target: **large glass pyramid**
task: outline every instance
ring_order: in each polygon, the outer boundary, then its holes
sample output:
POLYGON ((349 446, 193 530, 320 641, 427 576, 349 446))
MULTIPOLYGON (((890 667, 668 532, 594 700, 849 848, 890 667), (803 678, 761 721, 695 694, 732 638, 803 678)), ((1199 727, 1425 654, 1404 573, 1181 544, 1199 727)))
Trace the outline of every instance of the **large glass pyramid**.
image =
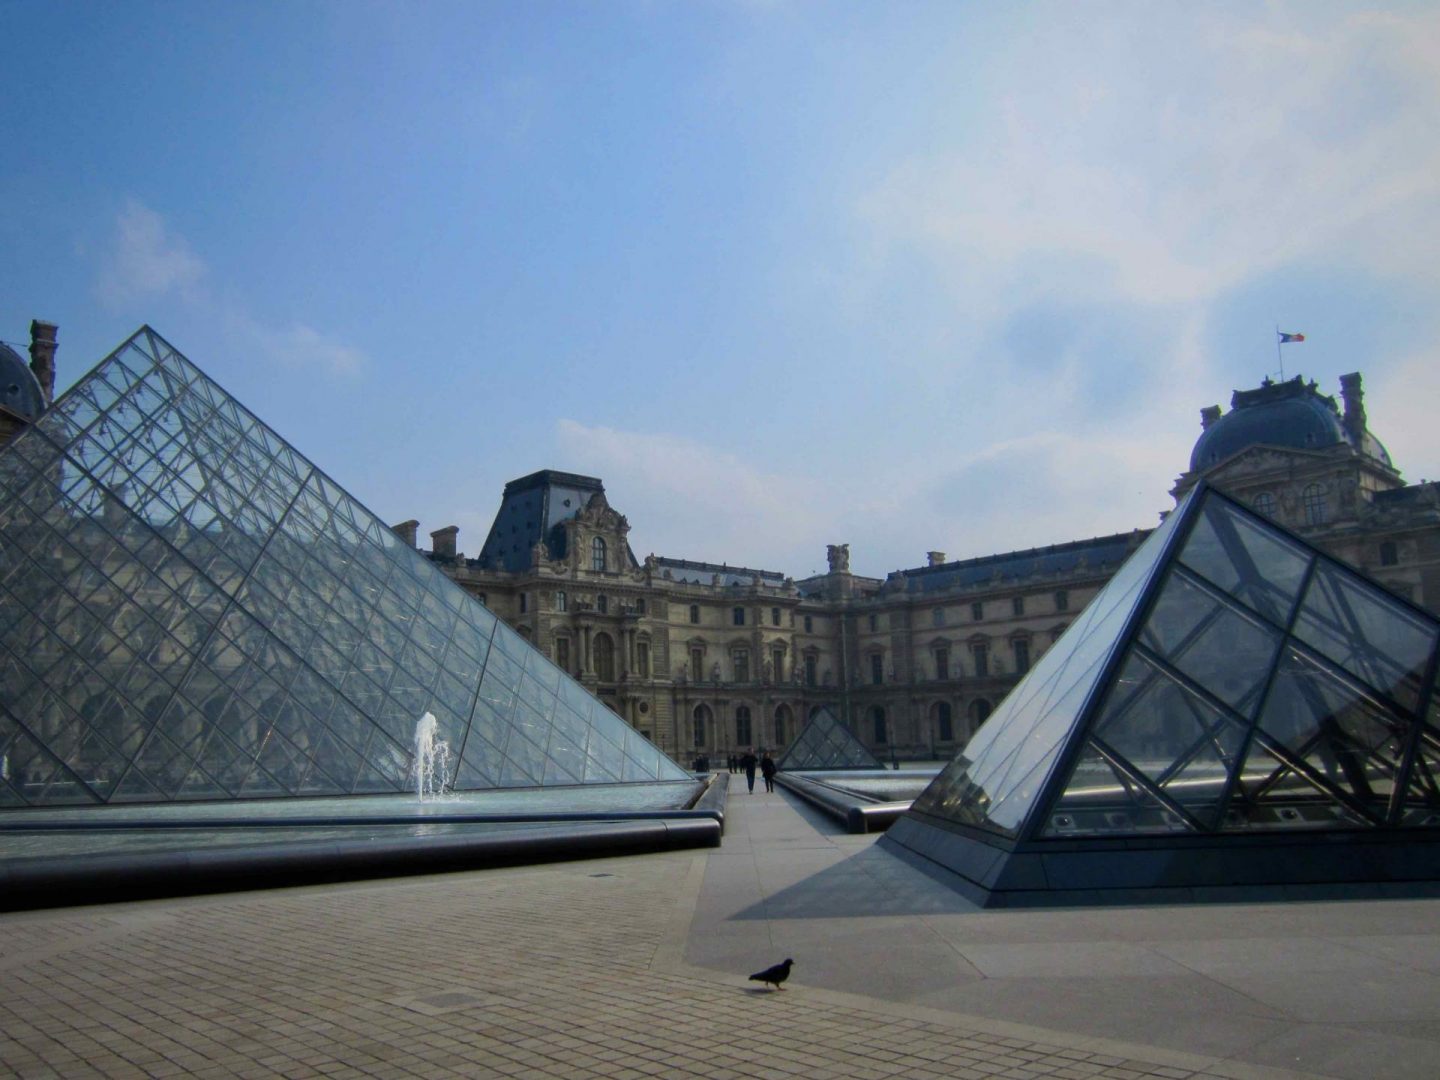
POLYGON ((459 790, 690 779, 656 748, 514 633, 147 327, 143 328, 56 402, 38 422, 0 452, 0 807, 398 792, 412 789, 416 721, 431 712, 457 760, 452 785, 459 790))
POLYGON ((832 769, 883 769, 884 765, 843 725, 829 708, 822 707, 812 717, 805 728, 777 764, 777 769, 792 771, 810 771, 832 769))
MULTIPOLYGON (((975 738, 911 806, 910 822, 1018 851, 1041 853, 1031 888, 1053 888, 1063 850, 1071 876, 1078 873, 1075 852, 1090 848, 1160 851, 1159 837, 1204 846, 1211 871, 1225 879, 1226 851, 1216 838, 1263 838, 1352 834, 1382 838, 1393 869, 1396 838, 1440 825, 1440 701, 1435 691, 1440 622, 1205 486, 1201 486, 1172 513, 1010 695, 975 738)), ((891 836, 944 862, 966 863, 966 853, 910 827, 891 836)), ((1164 873, 1203 885, 1203 872, 1176 871, 1173 859, 1164 873)), ((1430 876, 1440 878, 1440 846, 1427 852, 1430 876)), ((1271 858, 1280 877, 1297 861, 1271 858)), ((1003 874, 991 864, 989 888, 1003 874)))

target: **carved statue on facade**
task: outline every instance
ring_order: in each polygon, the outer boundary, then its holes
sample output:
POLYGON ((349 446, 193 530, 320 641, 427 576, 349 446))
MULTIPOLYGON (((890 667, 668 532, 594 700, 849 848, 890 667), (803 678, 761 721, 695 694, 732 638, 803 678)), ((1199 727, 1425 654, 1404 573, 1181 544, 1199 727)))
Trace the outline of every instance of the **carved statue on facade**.
POLYGON ((840 573, 849 572, 849 543, 845 544, 827 546, 827 556, 830 573, 840 573))

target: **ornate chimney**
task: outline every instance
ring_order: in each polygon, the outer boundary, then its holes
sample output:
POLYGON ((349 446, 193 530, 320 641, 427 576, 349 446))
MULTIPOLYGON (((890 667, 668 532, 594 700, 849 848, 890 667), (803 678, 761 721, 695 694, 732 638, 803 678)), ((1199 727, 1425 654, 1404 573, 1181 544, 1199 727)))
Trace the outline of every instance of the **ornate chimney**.
POLYGON ((946 553, 942 551, 931 551, 927 553, 927 565, 932 567, 942 565, 946 560, 946 553))
POLYGON ((408 546, 413 549, 416 545, 418 528, 419 524, 418 520, 410 520, 392 526, 392 531, 408 546))
POLYGON ((430 533, 432 541, 432 554, 437 557, 454 558, 456 553, 458 526, 451 525, 430 533))
POLYGON ((53 400, 56 375, 55 366, 55 354, 58 346, 57 337, 58 328, 56 324, 33 319, 31 326, 31 342, 30 346, 31 368, 42 390, 44 401, 47 407, 53 400))
POLYGON ((1342 399, 1344 406, 1343 420, 1346 431, 1358 439, 1365 433, 1367 420, 1363 402, 1362 376, 1359 372, 1340 375, 1342 399))

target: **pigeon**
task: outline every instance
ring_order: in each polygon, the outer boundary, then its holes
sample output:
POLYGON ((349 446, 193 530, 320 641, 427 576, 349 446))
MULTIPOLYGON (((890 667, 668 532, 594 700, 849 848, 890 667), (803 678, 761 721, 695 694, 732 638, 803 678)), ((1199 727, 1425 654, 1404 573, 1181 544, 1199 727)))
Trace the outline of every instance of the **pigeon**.
POLYGON ((749 981, 759 981, 765 984, 771 984, 778 990, 784 989, 781 985, 789 976, 791 967, 794 962, 793 959, 787 958, 781 963, 749 976, 749 981))

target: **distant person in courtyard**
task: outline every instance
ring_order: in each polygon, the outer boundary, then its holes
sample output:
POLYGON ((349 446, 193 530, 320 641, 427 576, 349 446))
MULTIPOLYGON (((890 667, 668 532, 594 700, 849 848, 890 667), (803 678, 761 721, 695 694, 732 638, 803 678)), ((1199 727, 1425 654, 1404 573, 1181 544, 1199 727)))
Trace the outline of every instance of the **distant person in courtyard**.
POLYGON ((738 763, 745 773, 749 792, 753 794, 756 770, 758 761, 752 749, 748 748, 738 763))
POLYGON ((760 769, 764 779, 766 793, 774 792, 774 777, 777 770, 776 764, 769 753, 764 752, 760 761, 760 769))

